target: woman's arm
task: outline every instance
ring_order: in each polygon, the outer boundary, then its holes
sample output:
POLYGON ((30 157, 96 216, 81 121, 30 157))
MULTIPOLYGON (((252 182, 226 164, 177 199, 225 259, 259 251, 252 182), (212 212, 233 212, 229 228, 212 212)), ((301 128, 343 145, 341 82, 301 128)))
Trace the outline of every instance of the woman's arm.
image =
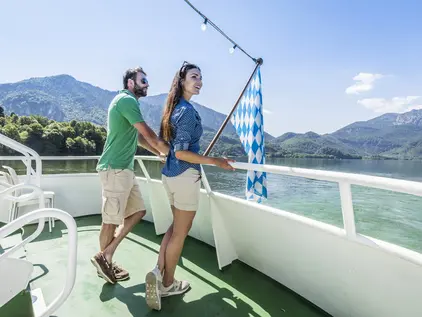
POLYGON ((185 150, 175 151, 175 155, 177 159, 195 164, 203 164, 214 165, 227 170, 234 170, 234 168, 228 163, 231 162, 235 162, 234 160, 225 158, 221 158, 205 156, 200 155, 190 151, 185 150))
POLYGON ((193 108, 186 108, 181 111, 180 116, 176 124, 175 130, 174 149, 176 158, 180 160, 195 164, 208 164, 217 166, 224 169, 231 170, 235 170, 228 162, 234 162, 234 160, 230 160, 226 158, 219 158, 199 155, 199 154, 189 151, 189 145, 191 141, 194 130, 196 120, 196 116, 193 108))

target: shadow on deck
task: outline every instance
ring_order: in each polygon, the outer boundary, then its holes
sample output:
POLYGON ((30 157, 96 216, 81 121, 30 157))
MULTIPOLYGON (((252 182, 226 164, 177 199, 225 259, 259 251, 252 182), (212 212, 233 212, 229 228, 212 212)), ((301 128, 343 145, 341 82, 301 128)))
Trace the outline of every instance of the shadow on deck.
MULTIPOLYGON (((89 259, 98 251, 98 238, 101 220, 100 216, 90 216, 76 219, 78 227, 78 258, 77 277, 73 291, 65 304, 53 315, 58 317, 77 316, 107 317, 112 316, 150 316, 154 315, 171 316, 285 316, 299 317, 330 316, 290 290, 259 272, 239 261, 235 261, 232 265, 222 271, 218 269, 217 259, 214 248, 197 240, 188 237, 176 273, 176 278, 189 280, 193 288, 184 295, 164 298, 161 312, 152 311, 146 306, 144 298, 145 292, 144 276, 155 265, 162 236, 156 236, 153 224, 143 221, 138 224, 117 249, 114 259, 132 274, 129 280, 113 285, 106 283, 98 277, 89 259)), ((60 221, 56 221, 56 225, 52 233, 48 233, 48 228, 33 242, 28 247, 28 258, 35 266, 34 277, 31 284, 32 288, 42 288, 47 304, 56 297, 63 286, 67 261, 67 249, 66 228, 60 221)), ((35 225, 25 227, 25 237, 35 231, 35 225)))

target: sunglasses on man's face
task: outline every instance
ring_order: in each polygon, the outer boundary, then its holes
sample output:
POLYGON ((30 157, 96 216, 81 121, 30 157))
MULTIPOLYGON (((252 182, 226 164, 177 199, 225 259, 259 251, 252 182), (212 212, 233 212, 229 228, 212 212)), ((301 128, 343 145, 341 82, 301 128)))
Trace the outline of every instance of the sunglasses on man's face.
MULTIPOLYGON (((146 78, 142 78, 141 80, 140 78, 140 83, 144 85, 147 85, 149 83, 147 79, 146 78)), ((130 79, 134 80, 133 81, 135 85, 137 83, 136 78, 137 77, 134 77, 130 79)))

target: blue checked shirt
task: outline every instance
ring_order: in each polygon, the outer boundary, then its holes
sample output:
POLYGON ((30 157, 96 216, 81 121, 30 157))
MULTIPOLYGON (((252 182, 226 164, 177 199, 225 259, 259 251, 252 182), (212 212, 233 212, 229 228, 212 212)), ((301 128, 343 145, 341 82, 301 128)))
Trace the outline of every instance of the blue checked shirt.
POLYGON ((168 177, 173 177, 181 174, 189 168, 194 168, 200 172, 200 164, 195 164, 176 159, 175 152, 181 150, 187 150, 196 153, 198 153, 200 149, 199 142, 203 132, 200 116, 191 104, 182 97, 176 106, 171 116, 170 122, 173 128, 173 137, 170 143, 170 150, 165 164, 161 173, 168 177))

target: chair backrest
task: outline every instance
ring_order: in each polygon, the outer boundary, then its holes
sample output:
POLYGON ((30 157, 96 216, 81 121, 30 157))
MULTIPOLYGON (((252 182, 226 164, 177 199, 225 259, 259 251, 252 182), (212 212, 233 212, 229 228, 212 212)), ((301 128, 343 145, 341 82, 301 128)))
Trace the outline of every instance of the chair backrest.
MULTIPOLYGON (((13 202, 9 200, 0 198, 0 222, 6 223, 9 221, 10 211, 11 213, 13 206, 14 208, 13 202)), ((0 172, 0 191, 10 186, 5 186, 8 185, 13 186, 12 178, 11 177, 8 173, 1 171, 0 172), (5 184, 2 183, 4 182, 5 184)), ((16 196, 16 195, 15 191, 10 195, 16 196)))
MULTIPOLYGON (((13 168, 9 166, 3 165, 2 167, 7 170, 11 178, 12 184, 13 185, 21 184, 20 183, 18 176, 16 172, 13 168)), ((17 196, 21 195, 21 190, 17 190, 15 194, 15 196, 17 196)))
POLYGON ((13 168, 9 166, 3 165, 2 167, 7 170, 11 177, 12 177, 12 182, 13 180, 14 185, 16 185, 20 183, 19 180, 18 176, 16 172, 13 168))
POLYGON ((13 186, 14 184, 13 180, 10 174, 6 173, 7 172, 0 171, 0 176, 2 176, 6 182, 7 183, 13 186))

